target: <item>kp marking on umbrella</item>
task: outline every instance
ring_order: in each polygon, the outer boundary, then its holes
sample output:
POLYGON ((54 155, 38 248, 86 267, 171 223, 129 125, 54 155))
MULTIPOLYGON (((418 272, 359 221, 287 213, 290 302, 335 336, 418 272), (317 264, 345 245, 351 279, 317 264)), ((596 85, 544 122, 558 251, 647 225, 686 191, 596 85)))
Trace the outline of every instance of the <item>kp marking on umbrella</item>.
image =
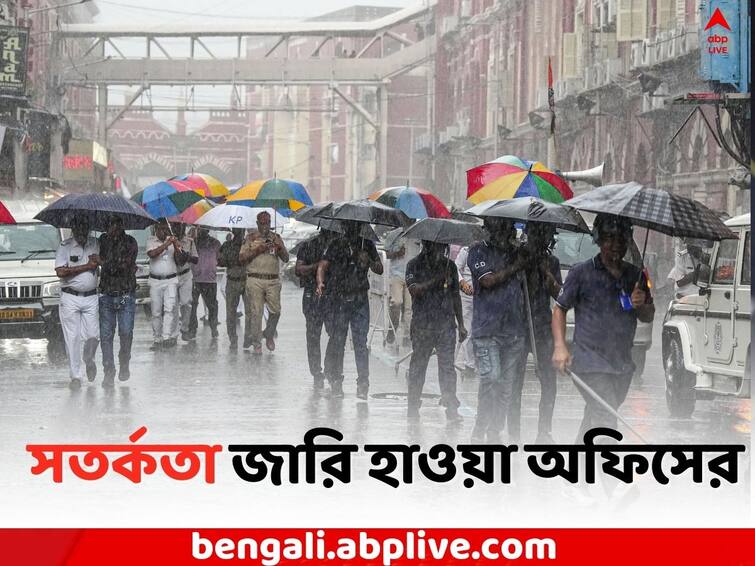
POLYGON ((242 222, 243 221, 243 217, 239 216, 229 216, 228 223, 231 225, 236 225, 242 222))

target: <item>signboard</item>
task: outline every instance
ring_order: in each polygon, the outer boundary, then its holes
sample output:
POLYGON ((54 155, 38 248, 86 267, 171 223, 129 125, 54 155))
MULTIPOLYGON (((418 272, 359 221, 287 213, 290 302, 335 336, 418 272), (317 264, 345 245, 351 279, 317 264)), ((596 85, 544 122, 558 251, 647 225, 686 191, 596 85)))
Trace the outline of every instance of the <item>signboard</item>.
POLYGON ((0 26, 0 94, 24 95, 26 90, 26 80, 28 36, 29 32, 28 28, 22 28, 6 26, 0 26))
POLYGON ((84 181, 89 182, 94 182, 94 166, 92 156, 92 140, 71 139, 69 146, 69 152, 64 158, 63 166, 64 170, 64 181, 80 182, 84 181))
POLYGON ((38 178, 42 179, 50 177, 51 135, 53 131, 57 126, 57 116, 46 112, 30 111, 28 128, 30 140, 28 163, 28 174, 30 178, 38 178))
POLYGON ((701 76, 706 80, 734 86, 741 92, 747 92, 749 88, 749 54, 750 50, 749 13, 748 2, 744 0, 704 0, 701 5, 701 76))

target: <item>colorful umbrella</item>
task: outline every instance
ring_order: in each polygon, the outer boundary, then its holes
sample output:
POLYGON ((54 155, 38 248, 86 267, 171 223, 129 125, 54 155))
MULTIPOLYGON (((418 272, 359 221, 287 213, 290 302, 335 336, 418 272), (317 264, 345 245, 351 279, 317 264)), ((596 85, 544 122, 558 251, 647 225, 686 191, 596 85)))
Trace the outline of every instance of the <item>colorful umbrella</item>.
POLYGON ((15 224, 16 222, 12 215, 4 205, 0 201, 0 224, 15 224))
POLYGON ((197 224, 197 220, 206 213, 211 210, 216 206, 213 202, 203 197, 201 200, 194 203, 189 206, 179 214, 168 219, 172 222, 178 222, 186 224, 197 224))
POLYGON ((227 199, 228 203, 247 206, 255 208, 266 207, 274 208, 284 216, 290 216, 294 212, 306 206, 311 206, 313 203, 304 186, 296 181, 274 178, 270 179, 253 181, 237 190, 227 199))
POLYGON ((506 199, 528 196, 536 197, 546 201, 559 203, 572 198, 573 192, 565 180, 540 162, 523 160, 514 156, 506 155, 495 160, 473 168, 467 171, 467 198, 475 205, 487 200, 506 199))
POLYGON ((443 202, 427 190, 408 186, 398 186, 384 189, 369 195, 369 199, 403 211, 408 216, 415 219, 432 218, 450 218, 451 214, 443 202))
POLYGON ((178 181, 187 186, 192 190, 198 193, 202 196, 216 202, 222 202, 229 196, 230 191, 224 184, 214 177, 200 173, 192 173, 190 174, 177 176, 168 180, 171 181, 178 181))
POLYGON ((151 215, 156 218, 170 218, 180 214, 193 204, 203 200, 202 196, 179 182, 169 181, 162 181, 147 187, 132 197, 133 201, 140 205, 151 215))

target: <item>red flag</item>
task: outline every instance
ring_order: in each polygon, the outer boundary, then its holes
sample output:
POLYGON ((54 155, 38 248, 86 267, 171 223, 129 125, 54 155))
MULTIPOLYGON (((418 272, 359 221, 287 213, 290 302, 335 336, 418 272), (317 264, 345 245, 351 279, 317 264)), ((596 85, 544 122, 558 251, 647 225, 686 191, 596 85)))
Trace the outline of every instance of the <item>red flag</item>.
POLYGON ((551 135, 555 135, 555 103, 553 83, 553 73, 551 61, 549 56, 548 63, 548 78, 547 76, 548 84, 548 103, 551 113, 551 120, 550 129, 551 135))

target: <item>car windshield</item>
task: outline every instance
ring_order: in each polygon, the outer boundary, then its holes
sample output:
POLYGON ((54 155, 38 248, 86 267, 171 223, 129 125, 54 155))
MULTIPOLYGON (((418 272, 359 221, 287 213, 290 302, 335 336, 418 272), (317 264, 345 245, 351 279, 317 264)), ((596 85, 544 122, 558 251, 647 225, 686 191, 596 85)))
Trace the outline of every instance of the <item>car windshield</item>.
POLYGON ((40 250, 32 255, 31 260, 47 260, 54 259, 61 240, 59 230, 52 226, 39 222, 33 222, 10 225, 0 225, 0 261, 21 260, 38 250, 40 250))
MULTIPOLYGON (((554 254, 559 260, 562 269, 569 269, 579 263, 590 259, 599 253, 599 249, 596 243, 592 240, 592 235, 588 234, 566 231, 561 231, 556 236, 556 243, 554 249, 554 254)), ((641 263, 641 257, 636 244, 632 241, 624 259, 634 265, 639 266, 641 263)))
POLYGON ((146 246, 147 240, 150 235, 150 228, 139 230, 127 230, 126 233, 134 237, 137 242, 139 250, 137 260, 145 260, 145 261, 149 259, 146 253, 146 246))

